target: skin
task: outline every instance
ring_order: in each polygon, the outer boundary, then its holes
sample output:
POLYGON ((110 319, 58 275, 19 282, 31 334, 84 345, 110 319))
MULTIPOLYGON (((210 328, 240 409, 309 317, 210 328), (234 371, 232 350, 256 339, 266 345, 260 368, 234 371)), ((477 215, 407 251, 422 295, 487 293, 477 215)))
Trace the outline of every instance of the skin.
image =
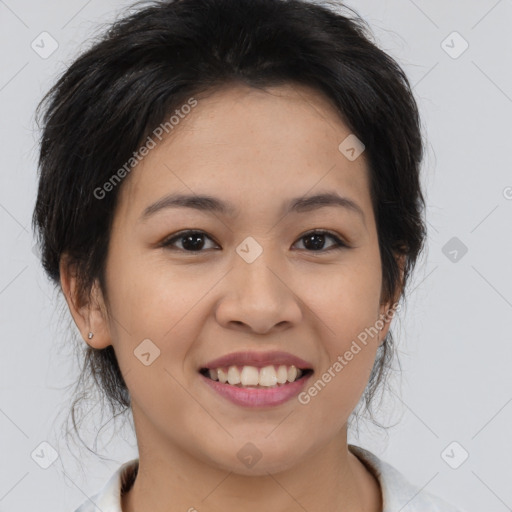
POLYGON ((64 257, 61 263, 61 284, 72 315, 85 340, 97 349, 113 345, 132 400, 132 408, 139 451, 139 474, 132 489, 122 499, 123 512, 204 510, 209 511, 244 510, 377 512, 383 510, 379 482, 347 448, 347 421, 366 387, 378 346, 389 329, 390 322, 305 406, 295 398, 279 406, 257 409, 241 408, 218 395, 203 382, 197 369, 212 359, 240 350, 285 350, 310 362, 315 372, 310 384, 322 375, 362 332, 389 311, 394 300, 381 303, 382 271, 365 154, 350 162, 337 148, 350 132, 324 96, 309 87, 289 85, 260 90, 234 84, 204 98, 167 138, 156 146, 123 182, 112 230, 106 269, 106 294, 95 284, 90 302, 79 302, 75 278, 64 257), (166 208, 141 222, 142 211, 165 195, 173 193, 208 194, 233 203, 238 212, 232 217, 188 208, 166 208), (364 218, 347 209, 330 206, 303 213, 282 214, 283 201, 322 191, 334 191, 355 201, 363 210, 364 218), (173 247, 160 247, 158 243, 187 228, 205 231, 203 252, 187 252, 179 238, 173 247), (307 249, 304 235, 314 229, 331 230, 351 247, 328 251, 335 242, 327 236, 319 250, 307 249), (236 253, 236 247, 249 235, 262 246, 263 253, 250 265, 236 253), (160 356, 146 367, 133 352, 147 337, 160 349, 160 356), (254 443, 263 457, 249 469, 236 456, 246 442, 254 443))

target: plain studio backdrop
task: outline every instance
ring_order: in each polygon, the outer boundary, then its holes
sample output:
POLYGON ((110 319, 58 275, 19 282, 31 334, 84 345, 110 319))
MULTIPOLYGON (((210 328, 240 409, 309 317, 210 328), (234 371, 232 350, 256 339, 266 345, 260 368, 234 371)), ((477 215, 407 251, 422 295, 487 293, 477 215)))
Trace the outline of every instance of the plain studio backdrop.
MULTIPOLYGON (((428 142, 423 168, 429 236, 426 250, 410 283, 408 305, 392 322, 403 372, 401 378, 393 378, 378 419, 392 426, 387 432, 362 424, 360 437, 349 441, 369 449, 401 470, 412 482, 471 512, 498 512, 512 510, 512 436, 512 228, 512 162, 510 157, 512 104, 512 2, 508 0, 430 0, 348 1, 369 23, 379 46, 398 60, 408 74, 419 105, 428 142)), ((119 434, 91 401, 86 440, 103 458, 66 442, 61 426, 70 404, 69 386, 79 372, 72 350, 62 350, 69 322, 39 263, 30 224, 36 193, 37 131, 33 113, 41 97, 102 24, 113 20, 129 2, 114 0, 6 0, 0 2, 1 73, 0 80, 2 167, 0 174, 0 322, 3 341, 0 374, 0 446, 2 457, 0 476, 0 510, 69 512, 102 487, 117 466, 138 454, 129 423, 118 423, 119 434), (103 425, 102 433, 95 444, 95 432, 103 425)))

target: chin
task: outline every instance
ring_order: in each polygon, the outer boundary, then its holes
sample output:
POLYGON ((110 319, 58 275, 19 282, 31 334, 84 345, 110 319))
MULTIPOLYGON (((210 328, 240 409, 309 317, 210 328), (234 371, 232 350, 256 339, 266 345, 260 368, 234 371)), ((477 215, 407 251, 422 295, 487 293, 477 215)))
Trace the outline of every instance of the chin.
POLYGON ((298 450, 294 447, 287 449, 276 450, 273 443, 265 443, 263 438, 259 444, 256 436, 254 442, 246 442, 240 447, 235 449, 235 457, 232 456, 233 452, 225 452, 221 454, 212 454, 209 458, 209 463, 214 466, 238 475, 249 476, 268 476, 268 472, 272 474, 289 470, 300 463, 300 459, 304 456, 304 449, 298 450))

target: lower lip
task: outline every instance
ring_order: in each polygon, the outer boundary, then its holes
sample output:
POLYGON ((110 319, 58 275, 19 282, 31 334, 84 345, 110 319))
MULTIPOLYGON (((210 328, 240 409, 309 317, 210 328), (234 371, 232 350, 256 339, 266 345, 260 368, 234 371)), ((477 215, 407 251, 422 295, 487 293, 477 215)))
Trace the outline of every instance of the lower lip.
POLYGON ((242 388, 215 381, 201 374, 200 377, 215 391, 225 398, 238 405, 246 407, 260 407, 277 406, 291 399, 299 394, 312 374, 311 373, 306 376, 296 381, 273 388, 263 389, 265 388, 242 388))

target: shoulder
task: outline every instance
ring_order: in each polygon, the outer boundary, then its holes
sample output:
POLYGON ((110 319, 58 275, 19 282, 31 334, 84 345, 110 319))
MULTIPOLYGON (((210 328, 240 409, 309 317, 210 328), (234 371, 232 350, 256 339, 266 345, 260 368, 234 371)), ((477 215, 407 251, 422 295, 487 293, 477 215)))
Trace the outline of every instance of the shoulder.
POLYGON ((349 450, 362 461, 365 465, 375 476, 379 482, 381 488, 383 500, 383 512, 393 512, 400 510, 403 512, 464 512, 437 496, 414 485, 401 473, 393 466, 378 457, 369 451, 357 446, 349 444, 349 450))
POLYGON ((127 486, 131 486, 132 482, 138 468, 138 459, 133 459, 121 465, 121 466, 114 472, 101 490, 86 500, 75 512, 97 512, 98 509, 104 512, 122 512, 121 503, 121 493, 127 486))

